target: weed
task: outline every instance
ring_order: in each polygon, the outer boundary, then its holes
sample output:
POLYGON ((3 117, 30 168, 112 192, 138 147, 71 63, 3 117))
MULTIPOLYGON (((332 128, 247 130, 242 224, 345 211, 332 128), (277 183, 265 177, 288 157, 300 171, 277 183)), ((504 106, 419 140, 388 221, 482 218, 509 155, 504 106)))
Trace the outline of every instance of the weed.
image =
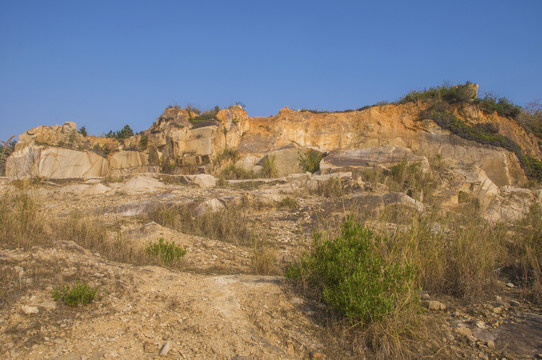
POLYGON ((531 208, 529 213, 524 219, 519 222, 513 247, 514 258, 518 259, 521 267, 520 272, 523 283, 531 286, 531 298, 538 303, 542 303, 542 206, 536 205, 531 208))
POLYGON ((424 172, 421 167, 421 163, 415 162, 409 164, 406 159, 405 159, 398 164, 390 167, 390 174, 391 180, 388 184, 392 191, 402 191, 406 192, 411 196, 423 202, 425 196, 426 197, 432 194, 437 187, 437 183, 434 179, 431 172, 424 172))
POLYGON ((338 177, 332 177, 329 179, 318 183, 317 194, 321 196, 332 198, 337 198, 343 196, 344 190, 343 181, 338 177))
POLYGON ((251 267, 254 273, 264 275, 278 274, 279 270, 277 264, 276 253, 274 249, 268 245, 262 245, 255 242, 255 243, 251 260, 251 267))
POLYGON ((253 243, 254 235, 249 225, 250 221, 241 208, 229 207, 213 213, 209 212, 198 217, 196 217, 191 206, 187 205, 179 205, 175 206, 158 206, 151 209, 147 215, 147 219, 154 221, 163 226, 178 230, 185 233, 233 243, 240 245, 249 245, 253 243))
POLYGON ((6 141, 0 141, 0 176, 5 176, 5 166, 6 160, 13 152, 15 148, 16 142, 16 140, 13 140, 13 135, 11 138, 6 141))
POLYGON ((263 173, 264 177, 270 178, 274 178, 278 176, 278 171, 276 165, 276 156, 271 154, 267 155, 264 161, 263 166, 263 173))
POLYGON ((236 180, 249 179, 253 179, 257 177, 256 173, 252 170, 246 170, 245 168, 231 164, 224 168, 220 173, 219 177, 227 180, 236 180))
POLYGON ((297 201, 293 198, 289 197, 284 197, 286 198, 281 199, 280 203, 280 207, 285 208, 287 208, 291 210, 295 210, 299 208, 299 205, 297 201))
POLYGON ((174 261, 178 261, 186 254, 186 250, 172 242, 170 243, 166 241, 161 237, 158 241, 147 245, 145 249, 145 254, 150 256, 154 256, 159 257, 162 263, 167 264, 174 261))
POLYGON ((28 191, 21 191, 14 194, 7 193, 0 197, 0 242, 6 246, 28 249, 34 245, 46 240, 44 226, 46 218, 38 196, 28 191))
POLYGON ((148 143, 148 135, 146 134, 142 134, 140 139, 139 142, 139 151, 144 151, 147 149, 148 143))
POLYGON ((72 306, 74 307, 80 304, 86 305, 91 303, 96 297, 97 288, 93 288, 88 285, 89 284, 77 282, 72 288, 68 285, 53 290, 52 295, 53 299, 57 301, 60 300, 64 301, 68 306, 72 306))
POLYGON ((322 154, 315 151, 310 150, 305 152, 299 152, 299 163, 304 171, 313 173, 320 170, 320 162, 322 159, 322 154))

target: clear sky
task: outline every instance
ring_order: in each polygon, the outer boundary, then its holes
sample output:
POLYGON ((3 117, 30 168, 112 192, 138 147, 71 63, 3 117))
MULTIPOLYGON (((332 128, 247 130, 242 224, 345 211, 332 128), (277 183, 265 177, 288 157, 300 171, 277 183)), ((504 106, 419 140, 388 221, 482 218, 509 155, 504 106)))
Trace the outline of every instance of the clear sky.
POLYGON ((542 0, 398 1, 282 1, 278 0, 218 1, 118 0, 56 1, 0 0, 0 140, 39 125, 51 125, 74 121, 94 135, 120 129, 127 123, 136 131, 147 129, 168 105, 194 105, 202 109, 242 102, 250 116, 275 115, 281 107, 333 110, 356 108, 384 100, 395 101, 410 90, 448 83, 462 83, 469 80, 480 84, 482 91, 491 91, 521 105, 542 97, 542 0))

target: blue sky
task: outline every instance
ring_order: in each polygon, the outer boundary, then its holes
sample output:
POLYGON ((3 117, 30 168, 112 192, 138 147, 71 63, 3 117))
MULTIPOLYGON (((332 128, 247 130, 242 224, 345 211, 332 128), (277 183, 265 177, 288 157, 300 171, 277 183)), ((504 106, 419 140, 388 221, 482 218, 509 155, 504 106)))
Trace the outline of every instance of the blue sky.
POLYGON ((420 89, 444 83, 462 83, 469 80, 480 84, 482 91, 491 91, 521 105, 542 96, 542 1, 362 1, 167 1, 163 0, 55 1, 0 0, 0 140, 39 125, 51 125, 74 121, 94 135, 120 129, 127 123, 136 131, 147 129, 169 104, 194 105, 202 109, 242 102, 250 116, 275 115, 281 107, 333 110, 356 108, 383 100, 394 101, 412 89, 420 89))

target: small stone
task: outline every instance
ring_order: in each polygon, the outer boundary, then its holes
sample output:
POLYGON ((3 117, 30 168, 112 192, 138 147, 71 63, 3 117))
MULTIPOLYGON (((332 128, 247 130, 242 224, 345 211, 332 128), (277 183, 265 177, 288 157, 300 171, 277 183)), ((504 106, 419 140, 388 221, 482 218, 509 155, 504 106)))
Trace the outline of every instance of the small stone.
POLYGON ((326 357, 326 355, 319 351, 312 351, 309 355, 309 356, 311 360, 318 359, 325 359, 326 357))
POLYGON ((160 348, 159 355, 161 356, 165 356, 171 349, 171 343, 172 342, 169 341, 165 342, 161 349, 160 348))
POLYGON ((428 300, 427 305, 430 310, 436 310, 434 311, 442 310, 446 310, 446 305, 438 301, 429 301, 428 300))
POLYGON ((478 321, 477 320, 476 325, 479 329, 484 329, 486 328, 486 324, 482 321, 478 321))
POLYGON ((493 312, 496 314, 500 314, 502 311, 502 307, 495 307, 494 309, 493 307, 493 312))
POLYGON ((497 295, 496 296, 496 301, 500 304, 504 303, 503 302, 502 297, 497 295))
POLYGON ((459 327, 455 329, 456 333, 457 333, 462 336, 472 337, 472 332, 470 328, 464 327, 459 327))
POLYGON ((157 348, 156 344, 148 341, 145 341, 143 345, 144 351, 146 353, 154 353, 157 349, 157 348))
POLYGON ((490 349, 494 349, 495 347, 495 342, 493 340, 489 340, 488 342, 487 340, 487 347, 490 349))
POLYGON ((460 313, 458 311, 454 311, 452 314, 452 316, 456 317, 460 316, 460 313))
POLYGON ((22 310, 24 314, 28 315, 32 314, 36 314, 40 312, 39 311, 38 307, 29 306, 23 305, 22 307, 21 305, 21 310, 22 310))
POLYGON ((519 306, 520 304, 518 301, 514 300, 510 300, 510 304, 514 306, 519 306))
POLYGON ((510 288, 514 288, 516 286, 512 283, 510 282, 505 285, 510 288))
POLYGON ((52 310, 56 309, 57 303, 51 300, 44 300, 39 306, 47 310, 52 310))

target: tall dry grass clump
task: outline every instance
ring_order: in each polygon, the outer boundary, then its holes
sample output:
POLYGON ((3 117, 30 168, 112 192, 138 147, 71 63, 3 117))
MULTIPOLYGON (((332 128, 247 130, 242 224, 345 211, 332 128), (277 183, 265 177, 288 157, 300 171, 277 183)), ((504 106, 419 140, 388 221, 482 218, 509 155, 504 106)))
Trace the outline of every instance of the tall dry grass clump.
POLYGON ((54 234, 57 239, 69 240, 74 242, 86 249, 96 252, 110 260, 135 264, 141 264, 154 263, 144 255, 143 248, 139 248, 129 241, 114 224, 108 224, 104 219, 98 215, 89 215, 78 211, 74 211, 65 218, 58 221, 54 228, 54 234))
POLYGON ((496 270, 506 264, 507 258, 505 244, 506 230, 504 226, 491 224, 476 216, 464 216, 449 214, 447 218, 437 222, 435 217, 429 216, 419 216, 414 218, 404 231, 397 231, 393 238, 392 243, 403 251, 400 256, 410 258, 418 274, 420 288, 434 294, 445 294, 469 300, 477 300, 490 293, 497 278, 496 270))
POLYGON ((15 193, 5 193, 0 198, 0 240, 3 246, 29 249, 34 245, 44 242, 46 240, 44 223, 46 222, 46 217, 38 195, 29 190, 22 190, 15 193))
POLYGON ((187 234, 206 237, 217 240, 229 242, 239 245, 249 246, 254 243, 254 231, 250 226, 250 222, 246 213, 241 207, 227 207, 221 210, 214 212, 209 211, 203 214, 195 214, 195 206, 185 205, 177 205, 173 206, 165 205, 160 205, 151 209, 145 217, 149 220, 154 221, 165 227, 171 228, 187 234))
POLYGON ((532 300, 538 303, 542 303, 542 207, 538 205, 534 205, 531 209, 528 215, 518 223, 515 234, 515 238, 512 244, 512 252, 515 262, 517 268, 519 264, 519 269, 516 269, 524 285, 530 287, 530 296, 532 300))

